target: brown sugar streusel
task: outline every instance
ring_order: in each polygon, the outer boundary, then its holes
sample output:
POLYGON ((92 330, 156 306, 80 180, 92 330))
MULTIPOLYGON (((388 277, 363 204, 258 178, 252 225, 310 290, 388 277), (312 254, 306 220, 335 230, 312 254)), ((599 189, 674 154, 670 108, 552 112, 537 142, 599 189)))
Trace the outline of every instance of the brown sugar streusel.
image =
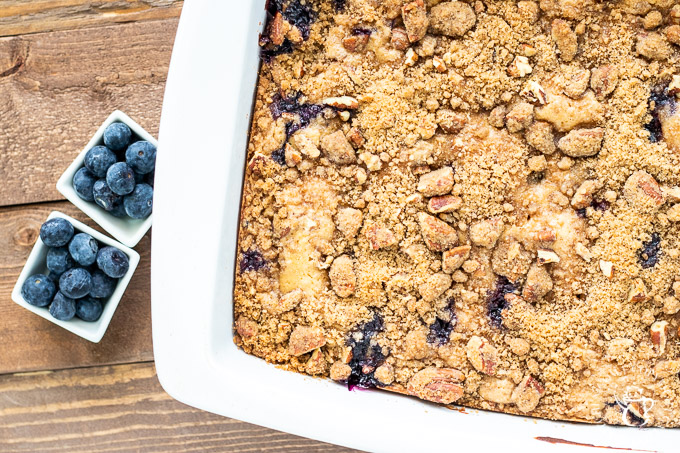
POLYGON ((263 61, 255 100, 242 203, 234 296, 235 342, 245 351, 290 370, 331 379, 353 386, 385 389, 436 402, 552 419, 642 426, 680 427, 680 110, 680 6, 673 0, 597 2, 593 1, 277 0, 269 2, 267 24, 260 40, 263 61))

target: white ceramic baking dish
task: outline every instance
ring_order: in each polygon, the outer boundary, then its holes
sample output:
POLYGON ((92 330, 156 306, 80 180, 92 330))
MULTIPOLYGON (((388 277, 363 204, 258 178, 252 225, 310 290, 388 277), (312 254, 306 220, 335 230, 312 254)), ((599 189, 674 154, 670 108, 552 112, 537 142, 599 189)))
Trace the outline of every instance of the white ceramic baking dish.
POLYGON ((240 197, 250 114, 259 63, 257 39, 264 21, 264 0, 193 0, 185 3, 173 53, 163 107, 156 179, 152 257, 152 304, 153 338, 157 371, 162 386, 173 398, 197 408, 303 436, 368 451, 401 452, 582 451, 587 448, 559 441, 547 442, 551 438, 579 444, 648 451, 679 451, 680 430, 644 429, 554 422, 474 410, 457 411, 382 391, 349 391, 339 384, 280 370, 237 349, 232 342, 232 291, 240 197))

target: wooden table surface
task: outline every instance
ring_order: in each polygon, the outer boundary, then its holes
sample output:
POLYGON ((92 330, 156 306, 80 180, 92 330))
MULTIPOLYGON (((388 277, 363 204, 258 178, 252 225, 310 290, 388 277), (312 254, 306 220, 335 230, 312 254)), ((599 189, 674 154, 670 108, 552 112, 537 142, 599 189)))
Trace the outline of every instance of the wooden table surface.
POLYGON ((55 190, 55 182, 112 110, 121 109, 152 134, 157 136, 165 80, 182 2, 178 0, 0 0, 0 452, 26 451, 31 452, 199 452, 208 451, 249 452, 257 451, 336 452, 349 450, 255 426, 193 409, 170 398, 161 388, 155 374, 151 336, 150 301, 150 233, 136 247, 143 258, 101 343, 89 343, 11 302, 10 293, 38 235, 40 225, 52 210, 59 210, 101 230, 55 190))

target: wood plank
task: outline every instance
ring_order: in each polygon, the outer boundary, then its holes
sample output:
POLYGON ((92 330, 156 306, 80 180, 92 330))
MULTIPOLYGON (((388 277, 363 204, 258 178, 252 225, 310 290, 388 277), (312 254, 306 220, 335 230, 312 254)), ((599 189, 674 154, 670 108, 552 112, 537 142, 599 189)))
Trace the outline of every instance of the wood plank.
POLYGON ((180 17, 183 0, 30 0, 0 0, 0 36, 12 36, 33 33, 89 27, 106 24, 172 18, 180 17))
POLYGON ((68 31, 44 33, 12 38, 0 38, 0 154, 0 204, 4 206, 64 199, 55 189, 56 180, 86 144, 102 122, 115 108, 126 112, 152 135, 157 135, 166 76, 177 24, 177 18, 68 31))
POLYGON ((68 370, 27 375, 12 375, 0 376, 0 451, 25 452, 85 452, 89 453, 142 452, 182 452, 203 451, 241 453, 257 451, 280 452, 350 452, 351 450, 279 432, 197 410, 173 400, 160 387, 152 363, 138 364, 68 370))
POLYGON ((59 202, 0 209, 0 271, 0 364, 0 374, 24 371, 47 370, 103 364, 125 363, 152 360, 150 304, 150 234, 144 237, 136 249, 141 254, 141 261, 115 313, 108 330, 99 344, 95 344, 81 338, 15 304, 11 299, 11 291, 39 233, 39 228, 51 211, 58 210, 102 231, 71 203, 59 202))

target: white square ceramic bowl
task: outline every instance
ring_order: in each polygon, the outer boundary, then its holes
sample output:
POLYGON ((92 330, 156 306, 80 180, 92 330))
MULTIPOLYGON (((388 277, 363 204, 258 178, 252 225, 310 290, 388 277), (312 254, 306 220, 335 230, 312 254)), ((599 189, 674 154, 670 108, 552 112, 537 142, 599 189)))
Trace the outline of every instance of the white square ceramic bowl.
POLYGON ((51 316, 47 307, 37 307, 26 302, 21 293, 21 289, 25 280, 32 275, 41 273, 47 275, 46 258, 48 249, 39 236, 21 272, 18 280, 12 292, 12 300, 23 307, 38 315, 91 342, 98 343, 103 336, 139 262, 140 258, 139 254, 133 250, 78 221, 60 212, 54 211, 48 216, 47 220, 58 217, 68 220, 77 232, 83 232, 91 235, 98 241, 109 246, 116 247, 127 255, 129 259, 129 270, 118 282, 114 292, 105 304, 102 314, 96 322, 86 322, 76 318, 68 321, 60 321, 51 316))
POLYGON ((678 451, 680 430, 642 429, 557 422, 476 410, 458 411, 382 391, 349 391, 342 385, 285 371, 238 350, 232 341, 232 296, 241 188, 251 109, 259 64, 257 40, 264 21, 264 0, 196 0, 185 3, 172 57, 161 120, 155 216, 152 256, 152 312, 154 352, 159 380, 168 394, 187 404, 219 414, 303 436, 368 451, 385 452, 540 452, 585 451, 596 445, 648 451, 678 451), (193 149, 193 159, 183 159, 187 149, 193 149), (557 442, 561 439, 582 445, 576 446, 557 442), (182 215, 176 215, 176 206, 182 206, 182 215), (181 187, 174 182, 179 179, 185 182, 181 187))
POLYGON ((147 219, 133 219, 128 217, 118 218, 108 213, 94 202, 84 201, 74 190, 72 182, 75 174, 84 164, 85 153, 93 147, 99 145, 104 145, 103 134, 107 126, 115 122, 122 122, 129 126, 134 136, 147 141, 158 147, 157 140, 123 112, 116 110, 106 119, 86 146, 57 181, 57 190, 110 234, 125 245, 133 248, 139 242, 152 225, 152 213, 147 219))

